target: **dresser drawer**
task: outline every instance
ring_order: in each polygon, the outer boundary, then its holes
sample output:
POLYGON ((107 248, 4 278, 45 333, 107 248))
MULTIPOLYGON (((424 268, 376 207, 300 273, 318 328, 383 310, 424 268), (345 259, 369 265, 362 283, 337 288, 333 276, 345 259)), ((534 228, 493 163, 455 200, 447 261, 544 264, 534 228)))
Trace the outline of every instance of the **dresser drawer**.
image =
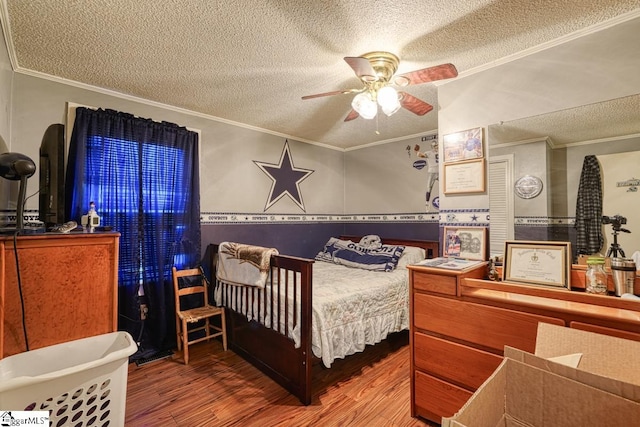
POLYGON ((412 318, 416 328, 434 332, 468 342, 477 344, 502 352, 505 345, 531 352, 535 352, 535 343, 538 322, 544 322, 564 326, 564 321, 560 319, 526 313, 518 312, 511 310, 423 294, 414 294, 414 300, 412 318))
POLYGON ((415 389, 414 393, 415 413, 434 422, 441 423, 441 417, 449 417, 455 414, 466 402, 473 395, 470 391, 454 386, 422 372, 415 371, 414 385, 415 389))
POLYGON ((433 274, 428 272, 412 270, 412 281, 414 290, 419 290, 440 293, 442 294, 455 296, 457 289, 457 277, 454 275, 433 274))
POLYGON ((495 370, 501 362, 503 358, 494 354, 463 345, 455 343, 417 332, 413 334, 414 354, 414 363, 416 368, 432 373, 438 377, 447 379, 473 390, 477 389, 495 370))

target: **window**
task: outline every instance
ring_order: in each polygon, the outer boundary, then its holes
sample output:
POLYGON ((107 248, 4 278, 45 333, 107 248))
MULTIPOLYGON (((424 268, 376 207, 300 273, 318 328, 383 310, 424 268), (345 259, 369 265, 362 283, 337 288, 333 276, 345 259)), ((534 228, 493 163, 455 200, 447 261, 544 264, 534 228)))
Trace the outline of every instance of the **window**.
MULTIPOLYGON (((134 141, 130 141, 93 135, 88 140, 85 164, 88 180, 84 191, 93 196, 92 200, 96 205, 102 224, 109 224, 117 230, 125 230, 128 224, 140 223, 143 227, 158 223, 167 225, 162 234, 162 240, 166 242, 175 242, 185 227, 183 220, 186 208, 180 201, 184 201, 189 187, 184 184, 184 155, 182 150, 152 143, 139 145, 134 141), (167 168, 175 173, 167 173, 167 168), (154 184, 144 186, 145 182, 154 184), (104 177, 116 178, 111 180, 104 177)), ((121 248, 120 270, 120 286, 126 286, 132 283, 138 283, 145 277, 149 277, 153 269, 144 265, 144 241, 139 241, 137 247, 128 245, 121 248)), ((184 248, 174 253, 171 264, 183 264, 187 257, 182 252, 184 248)))
POLYGON ((67 175, 67 216, 71 219, 79 218, 88 211, 90 201, 94 202, 102 225, 110 226, 120 234, 119 266, 118 270, 120 329, 127 330, 135 336, 140 328, 139 297, 141 286, 149 309, 149 330, 157 349, 171 348, 174 341, 174 322, 171 268, 175 264, 178 268, 195 267, 200 263, 200 233, 198 147, 198 134, 171 123, 160 123, 109 110, 94 110, 81 107, 77 109, 69 151, 67 175))

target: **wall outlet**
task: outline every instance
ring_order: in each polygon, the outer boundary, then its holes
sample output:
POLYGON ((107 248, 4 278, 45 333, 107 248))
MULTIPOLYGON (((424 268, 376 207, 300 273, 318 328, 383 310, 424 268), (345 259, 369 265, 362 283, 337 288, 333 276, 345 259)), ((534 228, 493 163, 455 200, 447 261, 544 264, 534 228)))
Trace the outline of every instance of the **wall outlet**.
POLYGON ((147 318, 148 310, 148 306, 145 304, 141 304, 140 307, 140 314, 141 320, 145 320, 147 318))

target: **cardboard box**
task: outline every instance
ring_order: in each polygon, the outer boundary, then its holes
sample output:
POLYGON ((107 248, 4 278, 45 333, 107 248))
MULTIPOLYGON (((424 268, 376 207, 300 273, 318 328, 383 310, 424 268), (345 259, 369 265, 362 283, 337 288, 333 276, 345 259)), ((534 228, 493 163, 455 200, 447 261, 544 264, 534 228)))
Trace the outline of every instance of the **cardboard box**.
POLYGON ((529 427, 618 426, 640 425, 640 342, 617 338, 548 324, 539 323, 535 354, 507 347, 504 360, 494 373, 474 394, 458 413, 451 417, 442 419, 442 427, 498 427, 525 426, 529 427))

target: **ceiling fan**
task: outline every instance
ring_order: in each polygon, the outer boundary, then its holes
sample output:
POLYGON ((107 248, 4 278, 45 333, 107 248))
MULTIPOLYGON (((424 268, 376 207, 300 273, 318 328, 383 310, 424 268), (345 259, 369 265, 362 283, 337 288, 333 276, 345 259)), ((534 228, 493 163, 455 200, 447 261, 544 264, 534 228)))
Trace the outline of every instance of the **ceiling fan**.
POLYGON ((403 91, 398 91, 392 86, 403 87, 456 77, 458 73, 454 65, 449 63, 418 70, 403 74, 395 75, 400 59, 392 53, 380 51, 366 53, 358 57, 345 57, 344 59, 353 70, 363 83, 363 88, 342 90, 303 96, 303 100, 342 94, 357 94, 353 99, 351 112, 347 115, 344 121, 353 120, 360 116, 366 119, 373 119, 377 114, 378 104, 387 116, 391 116, 402 107, 420 116, 424 115, 433 109, 433 106, 403 91))

